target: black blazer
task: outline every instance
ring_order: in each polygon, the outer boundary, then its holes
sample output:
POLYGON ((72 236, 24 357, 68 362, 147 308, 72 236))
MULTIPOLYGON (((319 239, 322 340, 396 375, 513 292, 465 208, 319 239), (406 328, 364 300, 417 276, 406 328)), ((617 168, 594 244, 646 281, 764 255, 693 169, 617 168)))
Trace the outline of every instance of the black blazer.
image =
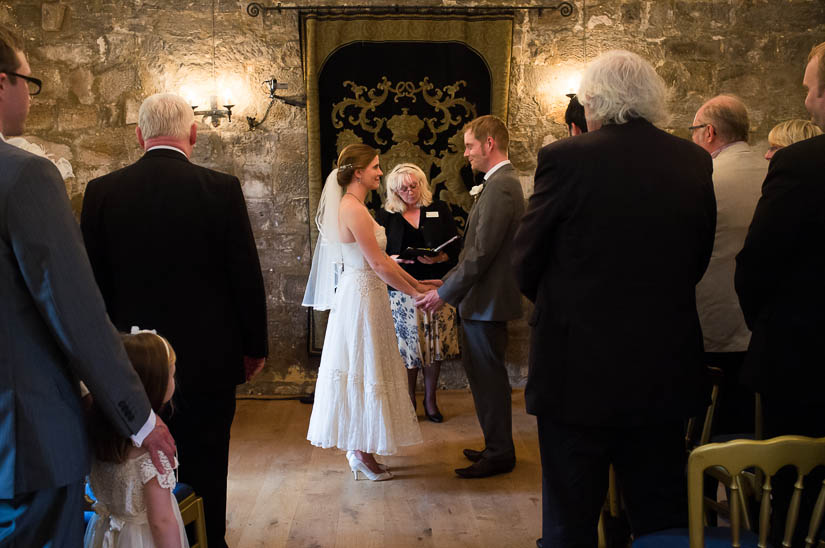
POLYGON ((536 304, 529 323, 532 327, 526 397, 527 410, 572 425, 613 426, 650 424, 700 413, 710 393, 704 372, 702 335, 695 304, 695 287, 707 267, 713 246, 716 214, 711 156, 696 145, 660 130, 644 120, 636 120, 549 144, 539 152, 534 191, 515 239, 513 261, 521 291, 536 304))
MULTIPOLYGON (((447 204, 435 199, 430 205, 422 208, 419 224, 426 246, 432 248, 439 246, 452 237, 458 234, 452 214, 447 204), (427 216, 428 213, 436 213, 437 217, 427 216)), ((377 222, 386 228, 387 244, 386 254, 391 255, 399 254, 411 244, 403 239, 407 228, 409 224, 403 217, 402 213, 390 213, 382 208, 376 215, 377 222)), ((431 265, 417 263, 413 265, 401 264, 401 266, 417 279, 440 279, 456 265, 461 249, 461 243, 460 239, 447 246, 444 250, 449 257, 448 261, 431 265)))
POLYGON ((240 383, 244 381, 243 356, 263 357, 267 355, 266 302, 261 270, 243 195, 238 178, 191 164, 181 152, 167 149, 156 149, 147 153, 134 164, 90 182, 85 193, 81 218, 81 227, 92 266, 113 323, 122 331, 128 331, 132 325, 155 330, 169 340, 177 354, 177 374, 181 391, 194 390, 203 393, 240 383))
POLYGON ((743 380, 756 391, 804 404, 822 405, 825 400, 825 277, 825 136, 818 136, 779 150, 772 159, 743 249, 736 257, 735 284, 741 306, 752 336, 743 371, 743 380))

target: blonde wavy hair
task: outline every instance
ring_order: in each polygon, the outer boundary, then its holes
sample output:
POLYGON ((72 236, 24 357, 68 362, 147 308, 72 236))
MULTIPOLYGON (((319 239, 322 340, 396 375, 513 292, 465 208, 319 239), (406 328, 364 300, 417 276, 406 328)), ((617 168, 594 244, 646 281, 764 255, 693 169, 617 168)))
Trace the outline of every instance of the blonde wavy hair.
POLYGON ((419 184, 420 194, 417 207, 426 207, 432 203, 432 195, 426 175, 417 165, 410 163, 402 163, 395 166, 387 176, 386 181, 387 197, 384 206, 385 210, 392 213, 402 213, 406 210, 407 206, 398 193, 400 188, 404 184, 410 184, 411 181, 415 181, 419 184))
POLYGON ((808 139, 822 134, 824 132, 819 127, 809 120, 797 119, 792 119, 780 123, 773 127, 768 135, 768 140, 771 147, 785 147, 800 141, 808 139))

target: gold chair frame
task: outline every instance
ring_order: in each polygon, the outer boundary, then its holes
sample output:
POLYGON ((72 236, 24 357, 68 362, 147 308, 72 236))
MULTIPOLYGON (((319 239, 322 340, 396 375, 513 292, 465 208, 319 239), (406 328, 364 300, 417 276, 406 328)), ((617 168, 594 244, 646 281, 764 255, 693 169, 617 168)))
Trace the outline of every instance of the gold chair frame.
MULTIPOLYGON (((763 547, 767 546, 770 510, 771 478, 782 467, 792 465, 796 467, 798 474, 786 521, 782 546, 791 546, 791 540, 799 518, 799 510, 803 486, 802 479, 816 466, 825 465, 825 438, 816 439, 799 436, 783 436, 767 440, 735 440, 724 443, 712 443, 698 447, 691 453, 688 462, 689 548, 704 548, 703 480, 706 470, 722 467, 730 477, 736 478, 749 468, 756 468, 762 471, 760 517, 758 546, 763 547)), ((741 489, 741 482, 733 481, 730 486, 732 492, 730 507, 732 547, 741 547, 740 534, 742 509, 740 499, 735 492, 741 489)), ((812 515, 805 541, 806 548, 813 547, 825 512, 825 482, 820 490, 812 515)))

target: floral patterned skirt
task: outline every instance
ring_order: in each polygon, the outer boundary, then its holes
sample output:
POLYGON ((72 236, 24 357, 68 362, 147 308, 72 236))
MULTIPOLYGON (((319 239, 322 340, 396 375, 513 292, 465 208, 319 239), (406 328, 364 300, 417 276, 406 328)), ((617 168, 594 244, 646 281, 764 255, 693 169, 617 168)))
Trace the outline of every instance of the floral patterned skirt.
POLYGON ((460 351, 458 339, 457 313, 455 308, 446 303, 437 313, 424 312, 415 307, 414 299, 402 292, 390 289, 389 293, 399 350, 407 368, 412 369, 430 366, 435 362, 459 357, 460 351))

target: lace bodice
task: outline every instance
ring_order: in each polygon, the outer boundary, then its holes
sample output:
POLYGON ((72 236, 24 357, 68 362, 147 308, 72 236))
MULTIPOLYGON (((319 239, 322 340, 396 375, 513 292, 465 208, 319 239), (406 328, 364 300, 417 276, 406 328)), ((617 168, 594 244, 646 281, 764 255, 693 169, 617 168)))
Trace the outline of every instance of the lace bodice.
MULTIPOLYGON (((95 511, 99 514, 110 514, 124 520, 141 522, 146 521, 146 505, 144 499, 144 485, 156 477, 161 487, 172 489, 176 486, 175 471, 169 467, 169 462, 162 453, 160 458, 169 471, 163 475, 156 469, 148 452, 121 463, 94 462, 90 474, 90 485, 96 498, 95 511)), ((175 458, 175 469, 179 463, 175 458)))

